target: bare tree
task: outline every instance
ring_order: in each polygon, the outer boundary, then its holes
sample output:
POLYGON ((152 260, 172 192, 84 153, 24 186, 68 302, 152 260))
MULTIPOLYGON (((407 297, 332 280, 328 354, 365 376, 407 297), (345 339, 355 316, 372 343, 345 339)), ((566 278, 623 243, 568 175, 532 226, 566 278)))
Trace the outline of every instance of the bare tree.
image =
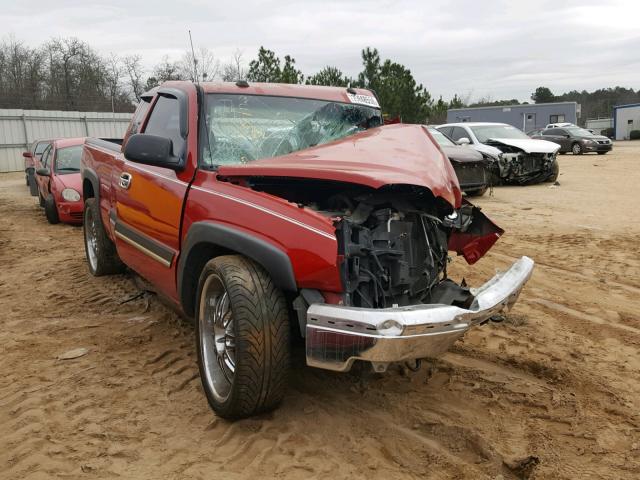
POLYGON ((181 78, 190 80, 194 82, 199 81, 212 81, 219 76, 221 68, 220 63, 215 57, 212 51, 204 47, 200 47, 195 53, 195 59, 191 50, 186 51, 179 63, 181 78))
POLYGON ((243 60, 243 52, 238 49, 234 53, 233 58, 230 62, 225 64, 222 69, 222 81, 229 82, 236 81, 245 79, 247 73, 245 64, 243 60))
POLYGON ((144 92, 143 74, 144 74, 143 68, 141 62, 141 55, 130 55, 123 58, 123 62, 126 73, 128 77, 130 92, 135 101, 139 102, 141 96, 144 92))

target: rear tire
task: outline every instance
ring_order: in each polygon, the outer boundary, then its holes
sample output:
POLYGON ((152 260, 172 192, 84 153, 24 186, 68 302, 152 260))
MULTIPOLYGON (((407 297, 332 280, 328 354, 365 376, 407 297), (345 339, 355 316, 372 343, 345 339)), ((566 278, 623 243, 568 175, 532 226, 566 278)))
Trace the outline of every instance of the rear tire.
POLYGON ((126 268, 120 259, 118 255, 114 244, 107 235, 101 220, 98 202, 93 198, 89 198, 84 201, 83 228, 85 250, 88 267, 92 275, 97 276, 120 273, 124 272, 126 268))
POLYGON ((202 385, 211 408, 221 417, 231 419, 243 418, 274 409, 281 403, 286 387, 290 355, 288 310, 284 295, 275 285, 266 271, 253 261, 238 255, 216 257, 206 264, 200 276, 196 301, 196 346, 202 385))
POLYGON ((58 213, 57 208, 53 194, 51 194, 45 199, 44 206, 45 216, 50 224, 57 224, 60 222, 58 213))

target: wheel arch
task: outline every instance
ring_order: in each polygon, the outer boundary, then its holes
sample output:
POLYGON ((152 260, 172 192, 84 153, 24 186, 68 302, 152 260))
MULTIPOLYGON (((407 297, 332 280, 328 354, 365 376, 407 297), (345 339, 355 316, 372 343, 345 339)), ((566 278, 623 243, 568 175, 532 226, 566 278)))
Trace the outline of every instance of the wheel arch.
POLYGON ((220 255, 239 254, 251 259, 262 266, 268 273, 278 287, 284 291, 297 291, 297 286, 291 262, 287 254, 274 245, 247 233, 229 226, 211 222, 195 222, 189 229, 183 245, 177 267, 177 290, 184 312, 192 318, 195 314, 196 294, 199 278, 203 268, 208 261, 220 255))
POLYGON ((97 201, 99 201, 99 183, 98 176, 94 170, 90 169, 84 169, 82 173, 82 199, 92 198, 96 198, 97 201))

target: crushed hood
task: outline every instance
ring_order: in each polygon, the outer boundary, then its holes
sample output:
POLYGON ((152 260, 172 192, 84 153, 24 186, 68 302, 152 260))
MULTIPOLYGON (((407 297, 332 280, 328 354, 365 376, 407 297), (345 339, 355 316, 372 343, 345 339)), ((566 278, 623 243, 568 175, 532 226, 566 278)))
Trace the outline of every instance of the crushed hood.
POLYGON ((500 143, 522 149, 526 153, 553 153, 560 149, 560 145, 550 141, 533 139, 520 139, 498 138, 489 139, 490 144, 496 143, 500 143))
POLYGON ((387 185, 398 184, 414 185, 428 188, 436 197, 440 197, 457 209, 461 203, 461 192, 455 173, 451 164, 423 127, 418 125, 394 124, 371 129, 336 141, 277 157, 263 159, 240 165, 219 166, 218 175, 225 177, 271 176, 278 177, 308 178, 338 181, 359 184, 377 188, 387 185))

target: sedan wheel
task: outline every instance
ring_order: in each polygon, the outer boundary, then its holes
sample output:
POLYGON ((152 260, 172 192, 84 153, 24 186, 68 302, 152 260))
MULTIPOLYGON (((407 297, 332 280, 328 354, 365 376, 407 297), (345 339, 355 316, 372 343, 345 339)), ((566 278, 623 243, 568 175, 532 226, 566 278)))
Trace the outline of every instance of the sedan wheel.
POLYGON ((575 155, 581 155, 583 152, 581 145, 578 143, 574 143, 572 147, 572 153, 575 155))

